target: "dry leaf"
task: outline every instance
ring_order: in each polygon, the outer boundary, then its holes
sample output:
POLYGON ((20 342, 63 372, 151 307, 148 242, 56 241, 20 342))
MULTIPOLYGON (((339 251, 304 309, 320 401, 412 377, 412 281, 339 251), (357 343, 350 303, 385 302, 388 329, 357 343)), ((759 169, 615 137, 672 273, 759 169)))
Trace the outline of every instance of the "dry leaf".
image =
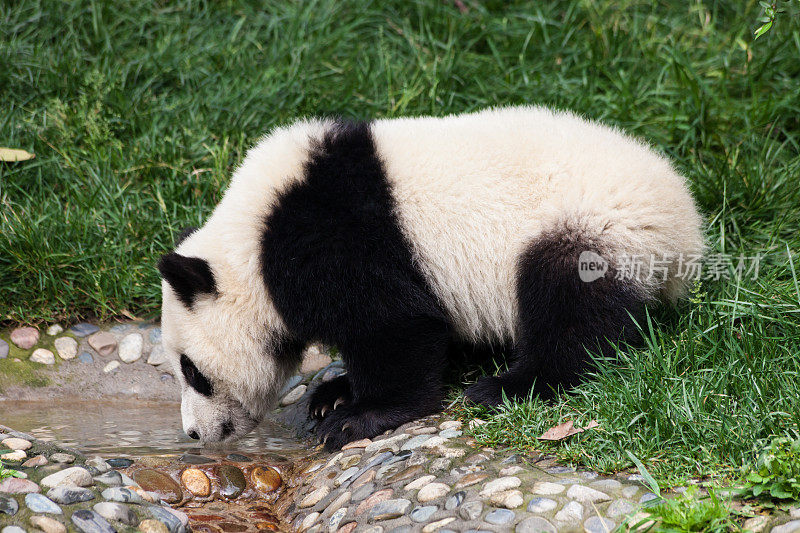
POLYGON ((559 441, 571 436, 582 432, 588 429, 599 427, 599 423, 595 420, 590 421, 588 425, 584 427, 575 427, 572 421, 568 419, 568 421, 553 427, 548 430, 538 438, 541 440, 559 441))
POLYGON ((15 162, 28 160, 34 158, 35 154, 30 153, 24 150, 7 148, 0 147, 0 161, 11 162, 15 162))

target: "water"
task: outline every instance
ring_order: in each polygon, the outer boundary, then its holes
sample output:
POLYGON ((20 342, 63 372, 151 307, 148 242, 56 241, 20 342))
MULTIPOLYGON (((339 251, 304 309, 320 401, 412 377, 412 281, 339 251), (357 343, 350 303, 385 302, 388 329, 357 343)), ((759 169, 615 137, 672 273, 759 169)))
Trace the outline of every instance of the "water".
POLYGON ((249 452, 258 454, 273 452, 286 456, 307 452, 287 428, 268 420, 238 442, 211 446, 204 448, 184 434, 182 429, 179 403, 165 402, 90 401, 54 400, 50 402, 0 402, 0 423, 22 432, 28 433, 44 441, 54 441, 87 454, 99 454, 119 456, 174 455, 190 451, 194 453, 212 452, 217 453, 249 452))

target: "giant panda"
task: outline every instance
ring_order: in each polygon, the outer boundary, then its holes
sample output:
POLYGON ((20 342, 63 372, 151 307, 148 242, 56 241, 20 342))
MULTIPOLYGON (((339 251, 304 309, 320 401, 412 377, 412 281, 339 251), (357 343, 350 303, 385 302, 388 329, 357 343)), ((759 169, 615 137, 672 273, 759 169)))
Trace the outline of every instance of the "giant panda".
POLYGON ((700 257, 704 246, 700 215, 683 179, 664 156, 618 130, 562 111, 529 106, 491 109, 462 115, 356 121, 308 118, 274 130, 250 150, 206 224, 183 235, 175 249, 159 260, 163 297, 163 343, 182 388, 181 412, 185 433, 208 442, 236 439, 252 430, 266 414, 287 378, 297 370, 305 345, 316 341, 339 348, 347 374, 318 386, 310 398, 310 416, 317 419, 316 431, 330 451, 354 440, 371 437, 442 409, 442 375, 452 342, 512 345, 507 372, 482 378, 465 390, 468 399, 494 407, 505 397, 551 396, 556 389, 574 387, 591 364, 591 353, 610 354, 616 341, 636 341, 638 320, 648 305, 674 302, 684 294, 690 281, 680 270, 682 258, 700 257), (644 258, 634 275, 624 275, 631 258, 644 258), (587 256, 593 272, 582 271, 587 256))

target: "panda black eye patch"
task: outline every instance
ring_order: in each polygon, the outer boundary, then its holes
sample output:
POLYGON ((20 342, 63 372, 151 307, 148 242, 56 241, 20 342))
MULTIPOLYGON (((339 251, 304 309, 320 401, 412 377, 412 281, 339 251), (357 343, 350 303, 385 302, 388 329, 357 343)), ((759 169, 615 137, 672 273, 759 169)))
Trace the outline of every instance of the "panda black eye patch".
POLYGON ((187 384, 196 390, 200 394, 209 397, 213 395, 213 387, 211 383, 185 354, 180 354, 180 364, 182 373, 187 384))

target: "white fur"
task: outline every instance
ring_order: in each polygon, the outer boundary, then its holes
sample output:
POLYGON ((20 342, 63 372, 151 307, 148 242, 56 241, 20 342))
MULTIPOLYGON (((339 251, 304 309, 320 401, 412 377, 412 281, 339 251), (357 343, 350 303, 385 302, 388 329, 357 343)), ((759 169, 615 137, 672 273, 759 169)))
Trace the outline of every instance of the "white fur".
MULTIPOLYGON (((642 143, 608 127, 572 115, 536 107, 512 107, 457 116, 378 120, 373 125, 374 138, 395 196, 400 223, 414 250, 416 261, 451 316, 454 326, 465 339, 513 340, 516 313, 515 277, 517 262, 524 248, 544 232, 559 232, 591 239, 613 264, 616 254, 690 255, 703 253, 702 223, 683 179, 668 162, 642 143)), ((214 273, 220 296, 198 299, 192 311, 187 310, 164 282, 163 328, 165 345, 177 369, 177 354, 186 353, 221 392, 209 401, 190 391, 183 410, 186 430, 204 420, 219 422, 222 411, 236 401, 250 417, 260 418, 292 369, 278 367, 269 352, 270 343, 286 329, 264 286, 260 272, 259 249, 264 221, 280 191, 303 179, 303 169, 312 141, 321 138, 331 121, 307 120, 274 131, 253 148, 233 177, 229 188, 205 226, 184 241, 176 252, 208 260, 214 273)), ((687 282, 676 277, 673 262, 666 280, 640 280, 641 288, 655 298, 674 299, 682 293, 687 282)))

